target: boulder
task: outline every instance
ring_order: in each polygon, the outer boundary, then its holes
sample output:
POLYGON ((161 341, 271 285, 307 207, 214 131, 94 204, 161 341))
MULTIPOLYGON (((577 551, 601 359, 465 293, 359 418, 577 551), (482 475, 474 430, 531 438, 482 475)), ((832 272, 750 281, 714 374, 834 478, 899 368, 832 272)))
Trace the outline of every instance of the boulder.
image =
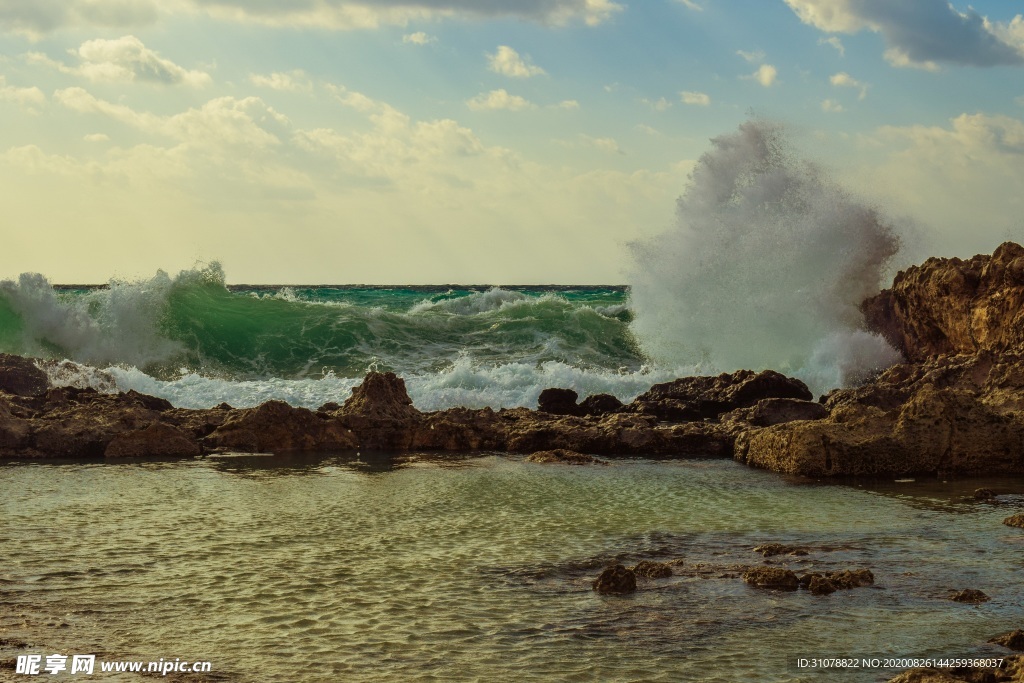
POLYGON ((616 397, 612 395, 603 393, 589 396, 579 404, 579 410, 581 414, 594 416, 617 412, 623 408, 624 404, 616 397))
POLYGON ((359 445, 355 437, 338 419, 312 412, 304 408, 295 408, 282 401, 269 401, 257 407, 235 411, 204 440, 211 447, 247 452, 267 452, 353 450, 359 445))
POLYGON ((1004 519, 1002 523, 1005 525, 1013 527, 1024 528, 1024 513, 1018 513, 1008 517, 1004 519))
POLYGON ((46 393, 49 386, 49 381, 46 373, 38 367, 32 359, 8 354, 0 354, 0 391, 19 396, 38 396, 46 393))
POLYGON ((578 394, 574 390, 561 388, 546 388, 540 394, 538 400, 538 411, 558 415, 578 415, 582 414, 581 408, 577 404, 578 394))
POLYGON ((646 560, 642 560, 630 569, 635 575, 650 579, 668 578, 674 574, 671 565, 665 563, 646 560))
POLYGON ((823 576, 815 574, 810 576, 807 582, 807 588, 812 595, 828 595, 833 593, 837 590, 837 586, 827 578, 823 576))
POLYGON ((993 638, 987 642, 1000 645, 1007 648, 1018 651, 1024 651, 1024 630, 1018 629, 1013 631, 993 638))
POLYGON ((790 378, 771 370, 756 372, 748 370, 741 370, 730 374, 724 373, 720 375, 682 378, 667 383, 657 384, 634 400, 628 410, 668 421, 687 421, 717 418, 723 413, 742 408, 753 406, 763 399, 778 398, 789 398, 809 401, 814 397, 801 380, 790 378))
POLYGON ((595 579, 592 585, 593 590, 601 594, 627 594, 637 591, 636 576, 634 572, 619 564, 607 568, 595 579))

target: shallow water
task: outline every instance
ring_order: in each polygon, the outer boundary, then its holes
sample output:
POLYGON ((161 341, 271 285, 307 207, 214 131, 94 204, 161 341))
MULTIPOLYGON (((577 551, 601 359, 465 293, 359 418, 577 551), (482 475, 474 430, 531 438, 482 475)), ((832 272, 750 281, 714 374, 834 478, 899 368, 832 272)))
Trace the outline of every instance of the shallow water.
MULTIPOLYGON (((1024 497, 1001 496, 1001 504, 979 503, 967 497, 978 485, 1024 494, 1023 480, 825 485, 791 481, 724 461, 617 461, 609 467, 541 466, 503 455, 454 458, 365 456, 360 460, 337 457, 212 457, 188 462, 100 464, 11 464, 0 466, 0 541, 7 557, 0 567, 0 638, 28 641, 25 650, 0 645, 0 660, 26 653, 98 653, 101 659, 210 659, 217 680, 266 682, 359 681, 879 681, 891 671, 809 672, 795 668, 796 657, 877 656, 919 657, 1006 654, 986 639, 1022 625, 1024 532, 999 523, 1024 504, 1024 497), (771 541, 842 547, 788 560, 796 570, 871 567, 877 585, 822 597, 750 589, 723 567, 765 561, 750 548, 771 541), (632 597, 599 597, 588 584, 609 560, 685 559, 677 573, 700 562, 724 566, 705 579, 690 575, 643 582, 632 597), (949 589, 980 588, 994 599, 978 607, 950 602, 949 589)), ((49 680, 88 678, 44 675, 49 680)))

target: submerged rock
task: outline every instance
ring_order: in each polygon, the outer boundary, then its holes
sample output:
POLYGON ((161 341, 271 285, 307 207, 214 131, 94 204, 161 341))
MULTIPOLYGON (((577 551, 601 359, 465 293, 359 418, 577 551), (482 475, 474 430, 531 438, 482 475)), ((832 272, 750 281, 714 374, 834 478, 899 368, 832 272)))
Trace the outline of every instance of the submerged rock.
POLYGON ((637 591, 636 576, 634 572, 620 564, 606 568, 594 581, 592 585, 593 590, 601 594, 627 594, 637 591))
POLYGON ((798 578, 794 572, 790 570, 776 567, 752 567, 743 572, 742 579, 747 584, 757 588, 787 590, 797 590, 800 584, 798 578))
POLYGON ((1024 528, 1024 513, 1018 513, 1004 519, 1002 523, 1005 525, 1013 527, 1024 528))
POLYGON ((954 593, 950 598, 950 600, 963 603, 974 604, 979 604, 992 600, 988 595, 981 591, 976 589, 965 589, 954 593))
POLYGON ((808 548, 801 546, 793 546, 777 543, 761 544, 753 548, 753 551, 759 553, 765 557, 772 557, 780 555, 803 556, 808 555, 808 548))
POLYGON ((666 563, 644 560, 637 563, 631 570, 635 575, 650 579, 654 579, 671 577, 673 574, 672 566, 666 563))
POLYGON ((555 450, 539 451, 534 453, 526 458, 526 462, 551 464, 552 463, 576 465, 595 464, 604 465, 608 463, 592 456, 564 449, 553 449, 555 450))

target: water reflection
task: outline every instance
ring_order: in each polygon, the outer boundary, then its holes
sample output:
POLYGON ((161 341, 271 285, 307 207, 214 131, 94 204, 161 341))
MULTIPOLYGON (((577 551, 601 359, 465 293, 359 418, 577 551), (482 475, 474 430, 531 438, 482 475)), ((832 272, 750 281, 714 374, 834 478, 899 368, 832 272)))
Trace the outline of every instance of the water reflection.
POLYGON ((329 475, 341 472, 353 472, 370 475, 384 474, 419 466, 444 467, 463 467, 488 454, 480 453, 457 453, 366 451, 356 453, 346 451, 337 453, 312 452, 308 453, 298 452, 283 454, 257 454, 235 453, 210 455, 205 458, 216 471, 245 476, 274 476, 329 475))

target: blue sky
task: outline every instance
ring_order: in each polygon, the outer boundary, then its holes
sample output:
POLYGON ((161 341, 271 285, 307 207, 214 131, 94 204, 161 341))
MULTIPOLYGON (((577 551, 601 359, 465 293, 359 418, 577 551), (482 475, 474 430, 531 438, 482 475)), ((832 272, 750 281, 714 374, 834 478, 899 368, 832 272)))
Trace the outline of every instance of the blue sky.
POLYGON ((888 212, 907 235, 905 264, 930 254, 967 256, 1024 236, 1020 191, 1024 178, 1024 3, 863 0, 537 0, 507 1, 433 0, 244 2, 240 0, 0 0, 0 163, 5 231, 0 278, 38 270, 57 282, 99 282, 220 260, 231 282, 622 282, 630 260, 627 243, 669 228, 690 170, 715 136, 730 133, 751 115, 784 122, 799 153, 827 167, 835 180, 888 212))

